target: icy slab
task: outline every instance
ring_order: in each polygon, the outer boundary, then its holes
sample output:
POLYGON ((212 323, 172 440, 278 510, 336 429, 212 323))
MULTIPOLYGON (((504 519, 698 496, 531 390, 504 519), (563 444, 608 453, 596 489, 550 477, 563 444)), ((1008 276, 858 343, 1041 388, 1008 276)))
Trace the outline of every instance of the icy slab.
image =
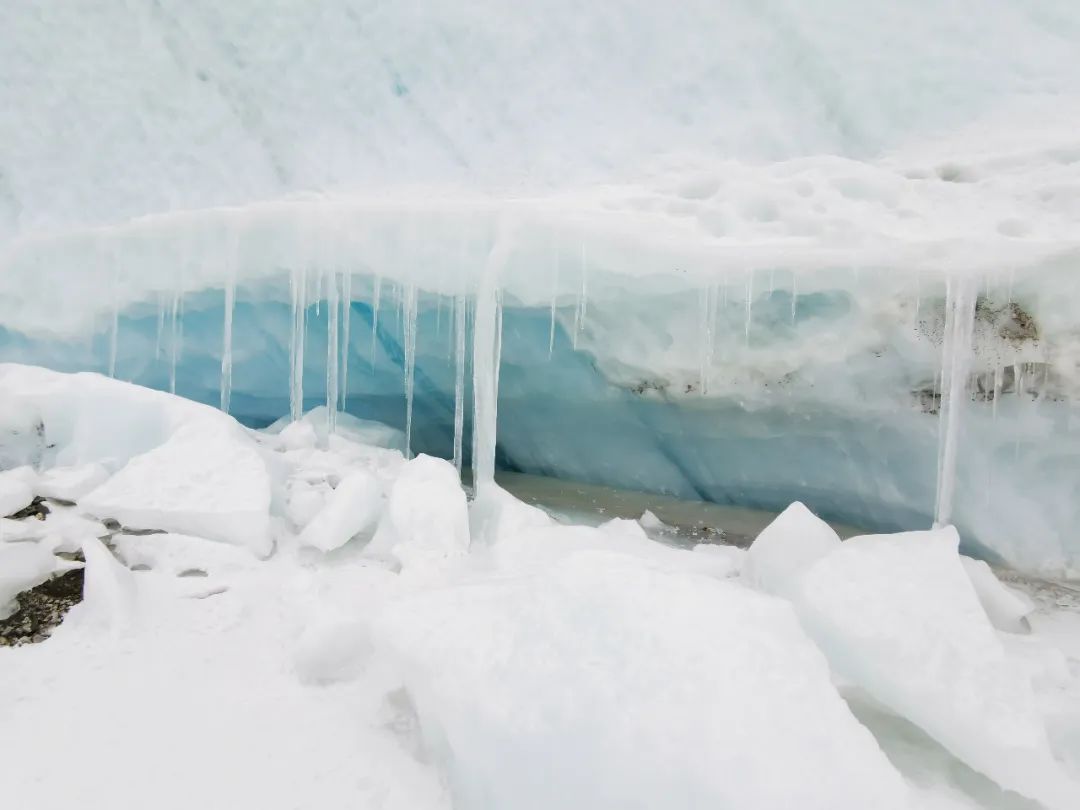
POLYGON ((742 575, 751 585, 772 594, 788 597, 795 595, 801 575, 816 562, 841 546, 840 538, 832 528, 799 502, 794 502, 758 535, 747 553, 742 575))
POLYGON ((270 502, 270 477, 259 449, 249 434, 231 418, 214 409, 172 396, 92 374, 61 374, 37 368, 6 364, 0 366, 0 457, 31 459, 42 471, 47 486, 54 492, 78 496, 81 508, 100 518, 114 518, 130 528, 171 530, 245 545, 262 554, 269 552, 268 513, 270 502))
POLYGON ((934 531, 858 537, 847 541, 804 573, 795 600, 802 622, 840 677, 859 687, 891 711, 915 723, 965 763, 1003 786, 1058 810, 1076 807, 1080 797, 1080 786, 1067 777, 1053 756, 1029 677, 1021 666, 1008 658, 979 601, 957 553, 958 535, 951 527, 934 531))
POLYGON ((373 473, 361 469, 351 473, 339 482, 326 499, 324 505, 304 527, 299 537, 300 543, 324 551, 330 551, 340 547, 354 537, 374 527, 380 517, 384 502, 382 487, 373 473))
POLYGON ((443 460, 421 454, 402 465, 390 492, 386 507, 375 534, 366 552, 378 556, 391 556, 405 568, 426 568, 446 560, 461 557, 468 551, 470 543, 469 519, 466 498, 453 465, 443 460))
POLYGON ((1035 609, 1033 601, 1023 593, 1001 582, 986 562, 961 555, 960 560, 979 601, 995 629, 1013 633, 1028 633, 1032 629, 1028 618, 1035 609))
POLYGON ((372 622, 376 651, 394 656, 434 754, 447 766, 458 805, 476 808, 538 808, 707 807, 828 809, 855 807, 896 808, 906 806, 906 788, 867 732, 854 719, 830 683, 827 666, 784 603, 711 578, 670 574, 629 556, 607 552, 581 552, 534 576, 507 578, 425 593, 391 604, 372 622))
POLYGON ((81 506, 98 517, 112 517, 128 528, 174 531, 244 545, 263 556, 270 551, 268 513, 270 502, 270 485, 265 463, 254 445, 238 428, 231 430, 212 424, 193 423, 181 427, 162 445, 129 461, 125 467, 82 499, 81 506))

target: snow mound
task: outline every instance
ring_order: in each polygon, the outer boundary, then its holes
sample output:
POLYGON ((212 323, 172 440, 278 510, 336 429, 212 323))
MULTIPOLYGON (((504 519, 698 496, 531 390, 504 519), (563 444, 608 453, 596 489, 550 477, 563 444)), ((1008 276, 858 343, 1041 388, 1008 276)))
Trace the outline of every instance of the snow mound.
POLYGON ((1067 779, 1052 754, 1029 678, 1021 666, 1009 658, 985 614, 958 556, 958 534, 949 527, 935 531, 865 536, 846 541, 804 573, 795 601, 805 627, 840 676, 859 687, 887 708, 920 727, 960 759, 1004 787, 1061 810, 1078 806, 1080 787, 1067 779))
POLYGON ((468 551, 470 543, 469 519, 466 497, 460 485, 456 469, 447 461, 425 455, 420 455, 403 464, 390 492, 386 509, 367 551, 374 555, 394 557, 404 568, 428 566, 447 559, 461 557, 468 551))
POLYGON ((713 807, 822 809, 904 807, 906 791, 901 779, 831 686, 825 661, 804 636, 787 605, 739 586, 703 577, 670 574, 626 555, 583 551, 534 576, 507 578, 421 594, 389 605, 372 623, 376 648, 395 657, 428 739, 449 770, 458 805, 474 808, 520 808, 713 807))
POLYGON ((800 576, 816 562, 840 547, 841 541, 836 532, 800 502, 794 502, 758 535, 748 551, 742 573, 744 578, 752 585, 771 594, 789 597, 795 592, 800 576))

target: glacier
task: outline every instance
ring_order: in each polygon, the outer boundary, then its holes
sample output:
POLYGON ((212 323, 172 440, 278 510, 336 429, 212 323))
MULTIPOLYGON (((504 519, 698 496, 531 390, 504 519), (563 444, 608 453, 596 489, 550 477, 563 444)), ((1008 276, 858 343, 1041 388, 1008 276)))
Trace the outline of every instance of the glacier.
POLYGON ((1080 16, 1070 2, 914 3, 887 10, 850 2, 686 2, 664 12, 643 0, 613 0, 587 8, 559 0, 531 13, 502 1, 376 3, 335 0, 304 6, 282 0, 254 6, 193 0, 180 10, 149 1, 102 9, 15 2, 0 10, 0 106, 18 112, 0 119, 0 360, 104 373, 220 407, 257 428, 321 405, 403 429, 410 449, 473 465, 506 469, 778 511, 797 498, 827 519, 885 532, 955 523, 966 551, 1023 569, 1060 574, 1080 569, 1080 280, 1080 16), (498 424, 473 430, 473 397, 498 424))

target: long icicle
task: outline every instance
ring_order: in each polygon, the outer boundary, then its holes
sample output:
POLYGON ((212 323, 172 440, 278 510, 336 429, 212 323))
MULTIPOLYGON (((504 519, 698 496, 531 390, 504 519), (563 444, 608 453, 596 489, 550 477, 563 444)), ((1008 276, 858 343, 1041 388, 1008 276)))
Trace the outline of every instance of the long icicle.
POLYGON ((224 310, 223 341, 220 386, 220 410, 229 414, 231 401, 233 359, 233 327, 237 277, 237 255, 236 246, 234 245, 227 258, 226 279, 224 294, 224 310))
POLYGON ((171 307, 170 332, 170 393, 175 394, 177 386, 177 367, 180 356, 180 345, 182 338, 181 316, 182 308, 182 293, 178 287, 173 292, 171 307))
POLYGON ((509 252, 509 238, 501 231, 488 257, 476 296, 476 312, 473 333, 474 361, 473 365, 474 391, 473 454, 474 486, 478 497, 493 486, 497 437, 498 388, 501 342, 498 332, 501 321, 499 287, 499 274, 509 252))
POLYGON ((351 334, 352 296, 352 274, 350 270, 345 270, 342 275, 342 315, 341 366, 341 376, 339 410, 345 413, 348 387, 348 370, 351 334))
POLYGON ((963 415, 965 410, 968 378, 971 363, 975 306, 974 286, 970 279, 951 278, 947 281, 942 369, 941 404, 939 411, 939 440, 937 494, 935 508, 935 527, 951 524, 956 482, 957 454, 963 415))
POLYGON ((298 421, 303 415, 303 394, 304 348, 306 328, 307 290, 306 268, 302 267, 292 271, 291 278, 292 309, 293 317, 291 340, 290 407, 291 420, 298 421))
POLYGON ((465 390, 466 330, 467 301, 464 295, 458 295, 455 300, 455 343, 456 355, 455 378, 455 399, 453 453, 454 462, 460 478, 463 465, 464 394, 465 390))
POLYGON ((560 255, 559 246, 557 241, 554 246, 553 269, 553 283, 550 307, 549 346, 549 361, 552 359, 555 339, 556 324, 557 302, 559 287, 560 255))
POLYGON ((588 266, 587 261, 587 249, 583 242, 581 249, 580 289, 575 316, 573 343, 573 348, 577 350, 579 337, 584 328, 587 312, 587 270, 588 266))
POLYGON ((339 368, 338 364, 339 316, 339 297, 336 271, 330 270, 326 280, 327 312, 326 393, 327 423, 327 439, 336 432, 338 399, 339 368))
POLYGON ((376 275, 373 284, 372 316, 371 351, 370 360, 370 364, 373 371, 375 369, 378 343, 377 338, 381 291, 381 285, 382 281, 381 276, 376 275))
POLYGON ((112 266, 111 283, 111 293, 112 301, 108 367, 108 375, 111 379, 116 377, 119 323, 119 294, 120 284, 118 267, 114 257, 112 266))
POLYGON ((161 357, 162 343, 164 332, 166 309, 165 296, 163 292, 159 291, 157 295, 157 321, 155 351, 155 360, 160 360, 161 357))
POLYGON ((715 291, 712 285, 707 285, 700 297, 700 326, 701 332, 699 384, 700 395, 705 396, 708 392, 708 382, 712 364, 714 343, 713 330, 715 315, 714 303, 715 299, 715 291))
POLYGON ((412 436, 415 372, 417 331, 417 305, 418 293, 415 283, 408 283, 403 292, 403 314, 405 379, 406 413, 405 440, 405 455, 407 459, 412 458, 412 436))

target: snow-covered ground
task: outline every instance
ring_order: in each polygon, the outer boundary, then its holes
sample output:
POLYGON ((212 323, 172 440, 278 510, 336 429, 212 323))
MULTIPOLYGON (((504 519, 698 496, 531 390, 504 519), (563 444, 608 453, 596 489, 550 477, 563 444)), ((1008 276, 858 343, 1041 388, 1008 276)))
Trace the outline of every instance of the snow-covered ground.
POLYGON ((1073 585, 1010 578, 1005 586, 985 566, 959 556, 953 529, 842 540, 798 503, 765 528, 748 550, 716 544, 681 547, 649 539, 666 533, 657 515, 571 524, 517 499, 482 475, 470 500, 450 463, 426 456, 405 460, 400 432, 342 415, 331 433, 325 409, 254 432, 213 408, 99 376, 8 365, 0 368, 0 495, 8 515, 44 494, 52 511, 44 520, 0 521, 0 603, 73 563, 53 552, 83 552, 86 596, 45 642, 0 651, 0 803, 23 810, 167 808, 627 808, 1047 808, 1071 810, 1080 804, 1080 600, 1073 585))

